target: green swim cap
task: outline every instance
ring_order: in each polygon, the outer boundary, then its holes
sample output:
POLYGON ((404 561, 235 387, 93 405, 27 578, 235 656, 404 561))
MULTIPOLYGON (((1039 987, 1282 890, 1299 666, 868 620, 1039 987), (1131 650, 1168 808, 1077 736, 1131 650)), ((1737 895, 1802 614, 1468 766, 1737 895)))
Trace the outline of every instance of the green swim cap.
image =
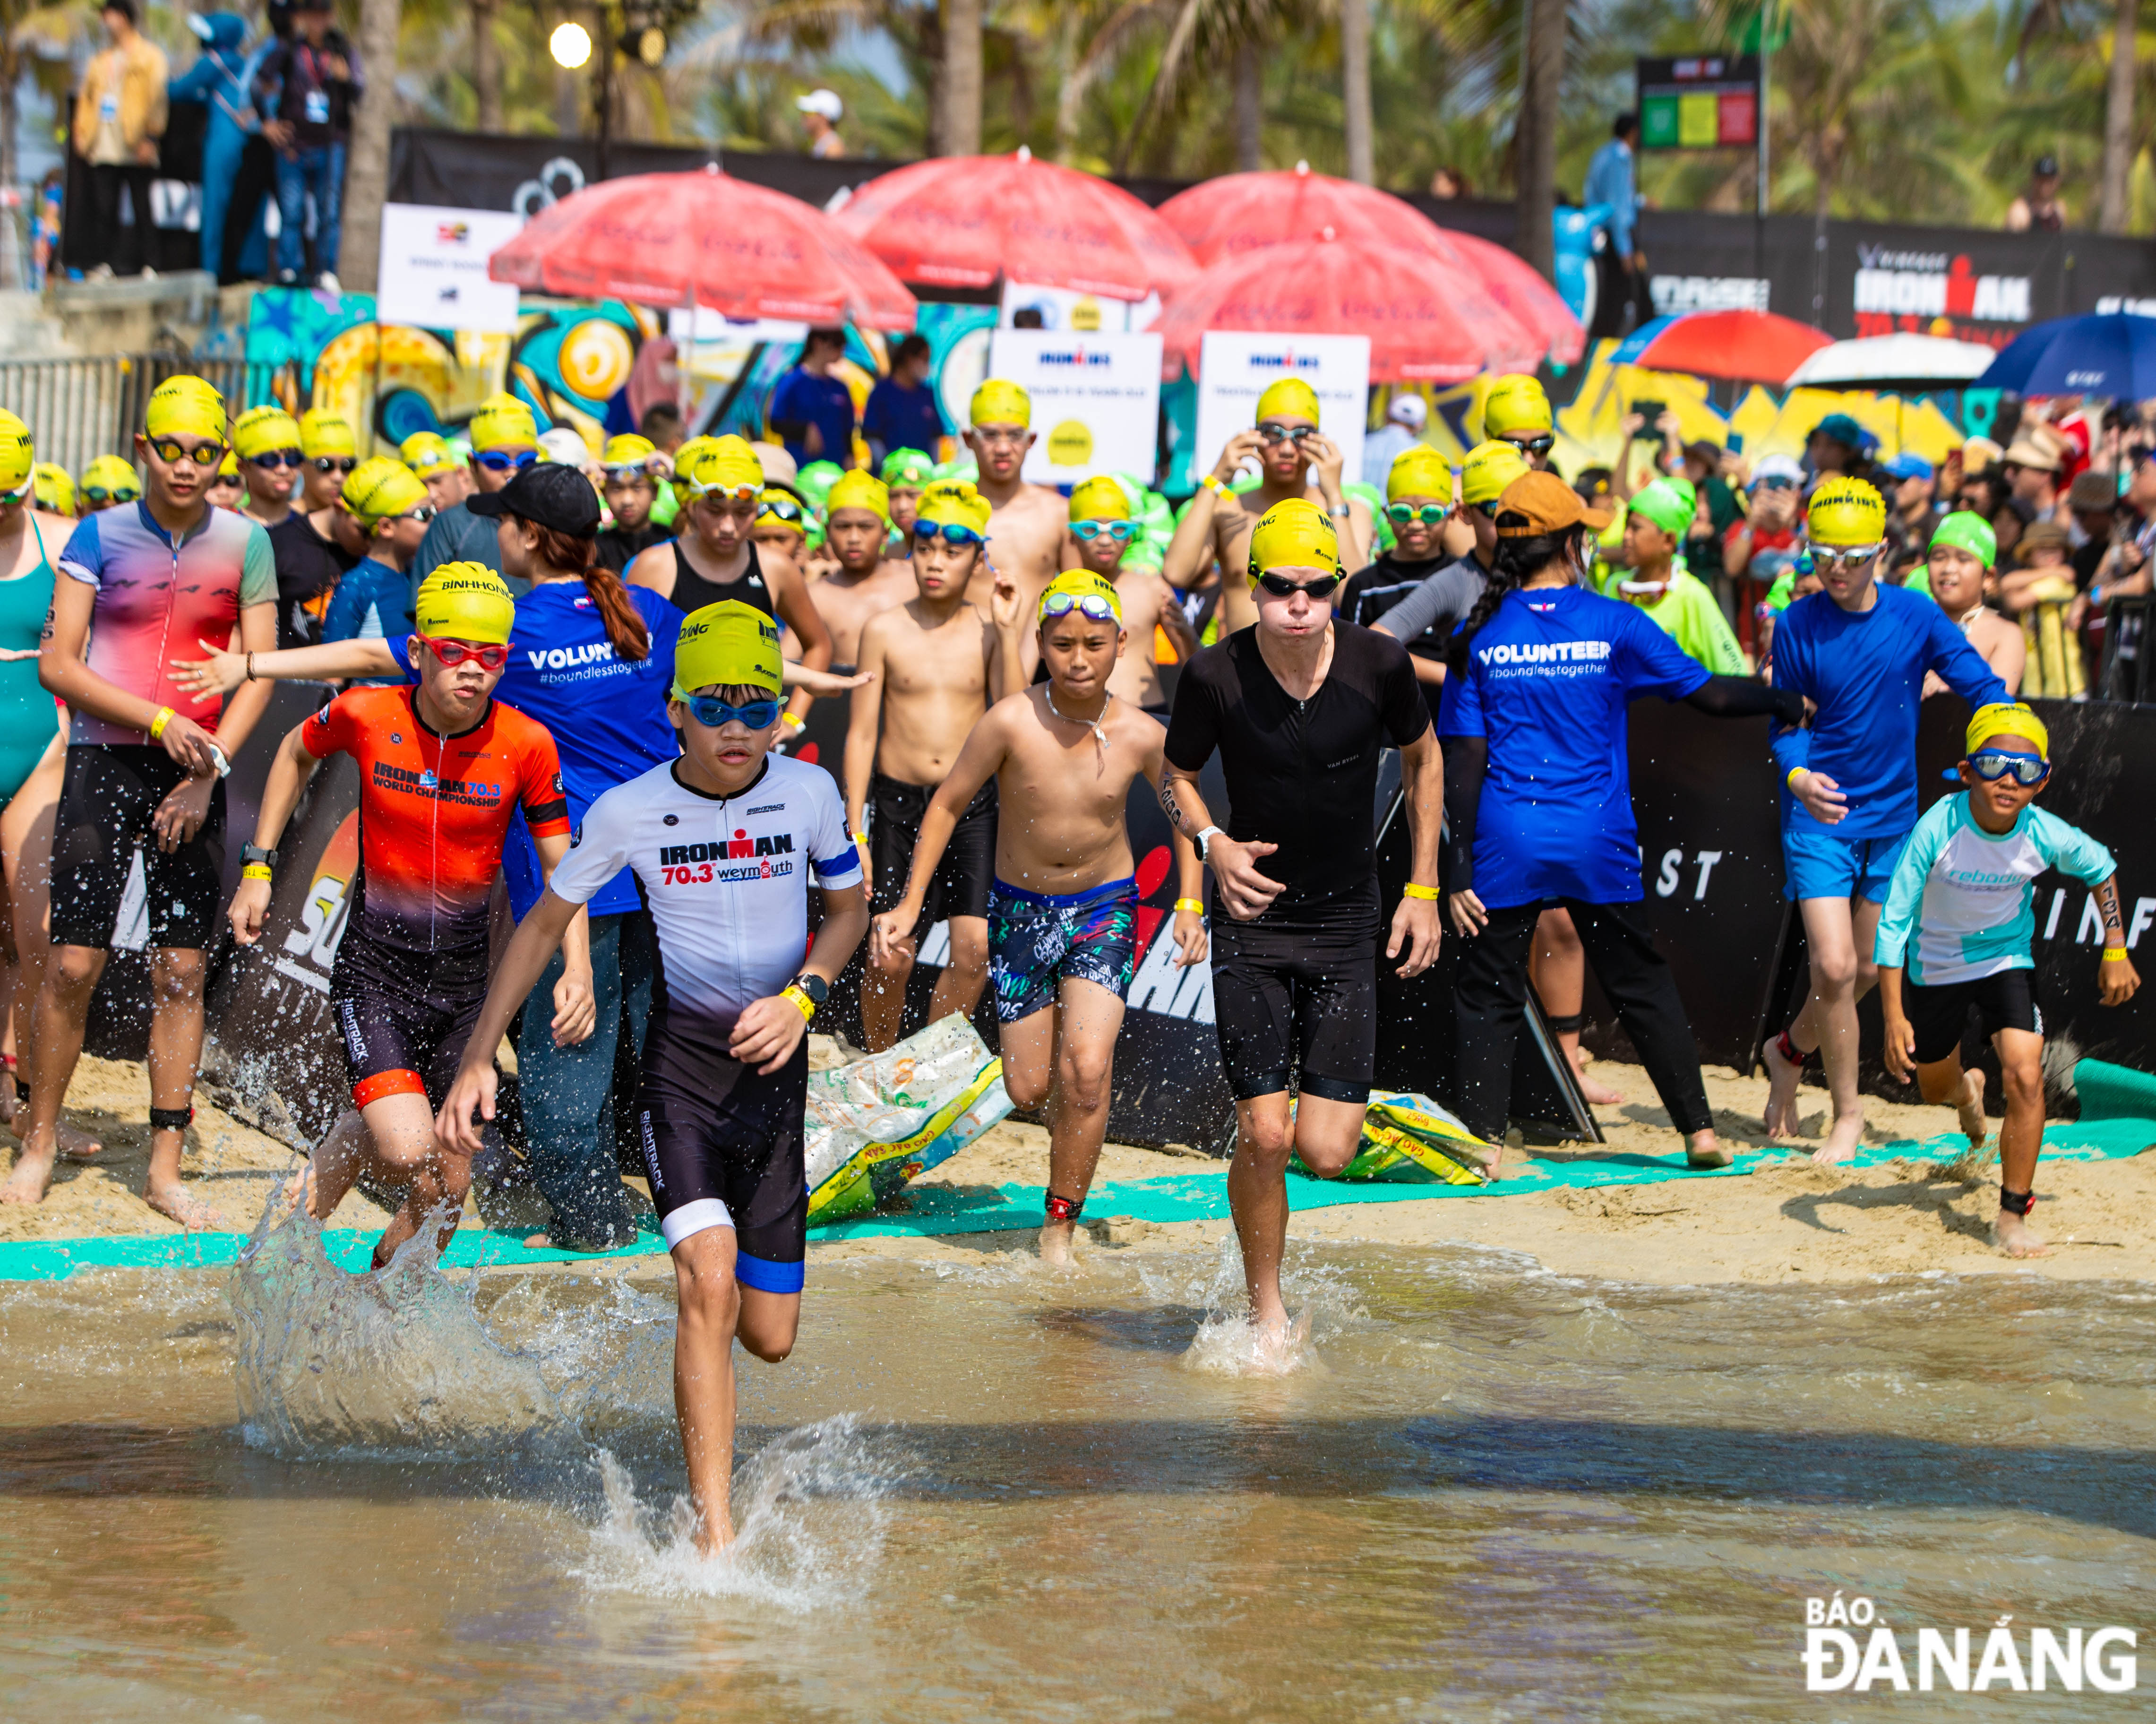
POLYGON ((1996 536, 1990 524, 1974 512, 1963 511, 1947 515, 1936 530, 1929 544, 1933 548, 1943 545, 1960 549, 1977 557, 1987 569, 1994 566, 1997 552, 1996 536))
POLYGON ((823 512, 829 491, 844 470, 828 460, 808 463, 798 470, 794 487, 810 504, 813 509, 819 514, 823 512))
POLYGON ((1691 483, 1681 477, 1664 476, 1645 486, 1630 500, 1630 512, 1639 514, 1673 538, 1681 541, 1688 534, 1696 514, 1697 496, 1691 483))

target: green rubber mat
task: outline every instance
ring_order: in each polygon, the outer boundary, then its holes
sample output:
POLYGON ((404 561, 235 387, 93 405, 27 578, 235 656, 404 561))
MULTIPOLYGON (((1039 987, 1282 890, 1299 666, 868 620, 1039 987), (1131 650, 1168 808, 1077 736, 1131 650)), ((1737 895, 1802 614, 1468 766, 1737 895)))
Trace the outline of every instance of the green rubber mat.
MULTIPOLYGON (((1425 1176, 1351 1184, 1296 1176, 1289 1182, 1291 1207, 1299 1212, 1347 1204, 1495 1198, 1557 1189, 1733 1178, 1790 1157, 1789 1150, 1743 1151, 1730 1170, 1692 1171, 1681 1156, 1584 1153, 1532 1163, 1492 1186, 1455 1186, 1425 1176)), ((0 1281, 60 1280, 80 1268, 223 1269, 236 1263, 248 1238, 240 1233, 114 1236, 0 1243, 0 1281)), ((1042 1187, 1008 1184, 998 1186, 916 1186, 905 1195, 903 1210, 812 1229, 810 1242, 1024 1230, 1040 1226, 1045 1192, 1042 1187)), ((1225 1169, 1147 1180, 1102 1182, 1088 1199, 1088 1215, 1166 1222, 1227 1217, 1225 1169)), ((514 1266, 664 1254, 664 1241, 652 1233, 613 1253, 593 1254, 524 1248, 520 1236, 467 1225, 460 1229, 443 1260, 450 1269, 514 1266)), ((2156 1118, 2112 1118, 2058 1124, 2046 1130, 2044 1155, 2051 1160, 2131 1157, 2156 1146, 2156 1118)), ((1911 1159, 1949 1160, 1962 1153, 1966 1140, 1949 1133, 1863 1149, 1855 1160, 1860 1167, 1911 1159)), ((339 1228, 322 1236, 330 1261, 353 1274, 367 1268, 375 1234, 339 1228)))

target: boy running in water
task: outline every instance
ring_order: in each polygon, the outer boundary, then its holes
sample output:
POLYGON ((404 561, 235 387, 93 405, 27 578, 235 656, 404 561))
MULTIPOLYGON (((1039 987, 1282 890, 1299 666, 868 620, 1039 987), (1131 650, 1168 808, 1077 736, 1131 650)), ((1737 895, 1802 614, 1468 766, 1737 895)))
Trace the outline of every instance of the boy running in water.
MULTIPOLYGON (((918 597, 870 619, 862 630, 858 672, 875 677, 853 694, 844 765, 848 829, 860 848, 875 909, 893 909, 902 897, 929 801, 1005 680, 995 626, 966 596, 986 564, 990 506, 969 484, 942 481, 925 490, 915 527, 912 567, 918 597)), ((930 1005, 931 1022, 956 1011, 971 1015, 987 980, 988 898, 996 851, 996 788, 983 780, 957 822, 932 880, 924 880, 925 927, 948 920, 950 951, 930 1005)), ((910 938, 886 941, 870 957, 861 995, 864 1034, 870 1052, 880 1052, 897 1041, 916 944, 910 938)))
POLYGON ((826 497, 826 538, 838 566, 832 574, 811 584, 810 596, 832 635, 834 668, 841 674, 850 673, 859 655, 861 632, 868 620, 916 596, 917 591, 911 568, 905 559, 884 558, 891 524, 888 490, 880 480, 863 470, 850 470, 834 482, 826 497))
POLYGON ((2055 868, 2090 886, 2104 927, 2098 980, 2102 1004, 2115 1008, 2133 997, 2139 980, 2127 950, 2112 856, 2101 843, 2032 805, 2050 775, 2047 727, 2027 706, 1993 704, 1978 710, 1968 726, 1960 775, 1964 791, 1935 803, 1917 823, 1895 871, 1876 944, 1889 1070, 1906 1080, 1912 1066, 1925 1101, 1954 1104, 1973 1148, 1987 1135, 1982 1071, 1963 1071, 1958 1053, 1971 1007, 1999 1054, 2006 1095, 1999 1145, 2002 1179, 1994 1241, 2010 1257, 2044 1255, 2046 1246, 2027 1226, 2044 1119, 2042 1016, 2035 999, 2033 887, 2037 876, 2055 868))
POLYGON ((1887 513, 1881 493, 1863 481, 1835 476, 1815 491, 1807 515, 1808 559, 1823 579, 1823 591, 1790 605, 1774 630, 1773 683, 1803 695, 1815 708, 1809 728, 1784 728, 1774 739, 1774 758, 1791 794, 1782 811, 1787 895, 1799 904, 1810 956, 1810 997, 1794 1021, 1765 1048, 1771 1088, 1763 1124, 1771 1138, 1794 1133, 1797 1088, 1805 1054, 1820 1049, 1832 1099, 1833 1125, 1813 1160, 1831 1164, 1851 1160, 1861 1134, 1856 1004, 1877 976, 1868 958, 1894 870, 1917 814, 1914 744, 1925 672, 1934 672, 1974 709, 2010 700, 2004 684, 1942 610, 1922 595, 1877 582, 1887 513))
MULTIPOLYGON (((372 1253, 377 1269, 438 1210, 446 1210, 443 1245, 454 1230, 470 1178, 470 1150, 434 1134, 434 1111, 464 1056, 486 991, 490 897, 512 817, 521 810, 544 871, 552 872, 570 848, 567 808, 553 740, 542 725, 491 698, 506 666, 515 603, 501 577, 473 563, 441 564, 418 589, 410 649, 417 684, 347 690, 287 734, 271 766, 243 878, 228 913, 236 941, 244 947, 258 941, 273 890, 276 847, 302 792, 322 758, 346 752, 360 765, 362 856, 349 920, 331 970, 331 999, 344 1041, 355 1109, 319 1145, 311 1161, 310 1214, 326 1221, 364 1169, 408 1193, 372 1253)), ((572 933, 552 1029, 564 1046, 585 1040, 594 1025, 586 923, 580 918, 572 933)), ((501 1026, 476 1046, 489 1064, 503 1034, 501 1026)))
POLYGON ((1108 678, 1109 692, 1166 723, 1168 706, 1154 649, 1155 627, 1166 629, 1179 662, 1198 650, 1197 639, 1167 582, 1150 569, 1122 568, 1122 558, 1138 532, 1124 487, 1112 477, 1097 476, 1075 486, 1070 499, 1070 531, 1076 543, 1081 569, 1105 579, 1113 587, 1126 638, 1108 678))
POLYGON ((735 1414, 732 1341, 773 1364, 785 1359, 796 1337, 804 1273, 807 1199, 803 1145, 808 1023, 869 925, 859 867, 830 775, 773 750, 780 729, 782 673, 777 630, 768 616, 737 600, 693 612, 681 625, 670 713, 683 738, 682 757, 607 791, 590 807, 571 852, 505 951, 439 1122, 444 1140, 468 1157, 480 1141, 471 1112, 493 1117, 495 1081, 490 1053, 589 898, 624 867, 634 867, 655 924, 660 959, 643 1063, 639 1121, 654 1201, 677 1274, 680 1311, 675 1356, 675 1400, 701 1549, 709 1555, 732 1540, 730 1490, 735 1414), (809 869, 823 888, 824 917, 804 969, 809 869))
MULTIPOLYGON (((1129 641, 1116 585, 1082 569, 1058 576, 1037 606, 1039 646, 1050 680, 1003 698, 973 729, 922 817, 904 897, 875 919, 871 949, 882 953, 911 940, 948 841, 972 798, 993 776, 999 785, 995 876, 988 903, 991 964, 1007 1093, 1021 1109, 1045 1104, 1051 1144, 1040 1253, 1045 1262, 1065 1263, 1106 1131, 1113 1052, 1133 970, 1137 892, 1125 812, 1131 782, 1142 774, 1161 791, 1166 730, 1111 690, 1114 666, 1129 641)), ((1183 966, 1204 956, 1201 863, 1188 837, 1174 834, 1179 886, 1173 934, 1183 966)), ((998 589, 997 625, 1007 637, 1018 632, 1023 614, 1018 594, 1006 584, 998 589)))

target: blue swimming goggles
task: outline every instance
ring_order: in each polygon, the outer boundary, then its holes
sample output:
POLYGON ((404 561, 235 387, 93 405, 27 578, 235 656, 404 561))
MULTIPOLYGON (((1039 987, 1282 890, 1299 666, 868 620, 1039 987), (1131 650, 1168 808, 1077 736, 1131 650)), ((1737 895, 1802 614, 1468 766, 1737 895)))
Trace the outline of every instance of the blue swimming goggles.
POLYGON ((1138 529, 1137 523, 1127 521, 1078 520, 1070 522, 1070 531, 1079 540, 1090 542, 1104 533, 1118 542, 1127 542, 1134 538, 1138 529))
POLYGON ((1985 749, 1969 757, 1969 764, 1978 776, 1987 782, 1994 782, 2010 775, 2018 784, 2025 787, 2040 784, 2051 770, 2051 763, 2042 756, 2015 751, 1985 749))
POLYGON ((985 536, 962 524, 916 521, 912 532, 916 540, 927 542, 940 537, 947 543, 957 548, 985 543, 985 536))
POLYGON ((489 450, 478 452, 475 457, 480 466, 490 471, 501 472, 521 471, 534 464, 537 458, 536 450, 525 450, 521 451, 489 450))
POLYGON ((690 695, 683 701, 699 725, 715 729, 733 722, 739 722, 752 730, 768 729, 777 720, 782 702, 776 699, 754 701, 737 708, 714 696, 690 695))

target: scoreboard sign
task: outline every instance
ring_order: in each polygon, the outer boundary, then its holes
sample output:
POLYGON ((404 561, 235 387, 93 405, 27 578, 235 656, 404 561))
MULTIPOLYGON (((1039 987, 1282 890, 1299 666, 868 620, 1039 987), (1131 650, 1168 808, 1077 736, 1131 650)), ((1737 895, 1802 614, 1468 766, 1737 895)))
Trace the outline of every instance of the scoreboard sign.
POLYGON ((1641 148, 1655 150, 1756 147, 1761 106, 1759 63, 1756 56, 1702 55, 1686 58, 1637 59, 1636 72, 1641 148))

